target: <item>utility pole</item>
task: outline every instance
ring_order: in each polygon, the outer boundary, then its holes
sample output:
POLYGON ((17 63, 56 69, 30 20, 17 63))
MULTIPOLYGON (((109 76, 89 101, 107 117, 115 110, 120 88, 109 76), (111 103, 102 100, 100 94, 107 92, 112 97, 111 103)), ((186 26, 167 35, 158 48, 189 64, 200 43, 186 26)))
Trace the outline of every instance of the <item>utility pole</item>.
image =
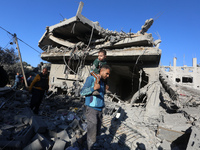
POLYGON ((18 53, 20 60, 21 68, 24 79, 26 89, 28 87, 25 74, 24 72, 24 68, 23 67, 21 55, 18 43, 17 36, 18 35, 14 34, 15 42, 17 46, 18 52, 18 53))

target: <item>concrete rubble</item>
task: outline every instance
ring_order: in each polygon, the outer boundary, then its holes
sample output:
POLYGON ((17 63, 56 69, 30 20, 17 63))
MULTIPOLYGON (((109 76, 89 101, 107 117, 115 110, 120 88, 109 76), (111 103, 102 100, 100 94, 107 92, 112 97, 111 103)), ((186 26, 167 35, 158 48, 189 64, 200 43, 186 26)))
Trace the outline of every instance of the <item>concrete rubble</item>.
POLYGON ((105 98, 106 106, 103 111, 103 121, 101 135, 97 138, 97 142, 100 146, 102 150, 167 150, 200 149, 199 134, 200 123, 199 92, 198 87, 186 86, 179 84, 174 84, 171 77, 159 65, 161 54, 159 47, 161 40, 154 40, 152 34, 146 33, 153 23, 153 19, 148 19, 142 27, 137 33, 129 33, 113 31, 108 30, 101 27, 98 22, 91 21, 81 14, 83 4, 81 1, 76 16, 69 19, 65 19, 58 24, 48 27, 39 42, 39 47, 44 51, 41 55, 41 58, 51 63, 50 78, 50 90, 45 96, 40 109, 39 115, 34 115, 29 108, 30 99, 31 95, 26 90, 18 90, 14 91, 9 87, 0 88, 0 149, 23 150, 35 149, 62 150, 86 150, 86 142, 85 135, 87 132, 87 121, 85 115, 84 97, 81 97, 79 93, 90 70, 92 61, 97 57, 97 51, 104 48, 107 52, 107 62, 111 66, 112 70, 108 83, 110 92, 106 93, 105 98))
MULTIPOLYGON (((101 136, 98 137, 98 142, 102 149, 182 149, 199 149, 199 138, 198 134, 200 125, 199 118, 199 110, 198 106, 189 106, 173 109, 175 108, 162 101, 174 101, 168 97, 161 98, 158 107, 159 118, 147 115, 147 101, 142 104, 135 105, 115 99, 106 95, 106 106, 104 110, 102 130, 101 136)), ((82 138, 86 132, 87 122, 84 114, 85 110, 83 98, 68 97, 68 96, 62 94, 58 95, 58 94, 53 95, 49 98, 44 100, 41 107, 39 115, 35 116, 29 109, 30 95, 25 91, 12 91, 8 94, 4 94, 0 100, 4 104, 1 108, 0 139, 0 145, 1 149, 60 149, 83 149, 87 146, 85 140, 82 146, 78 143, 78 139, 82 138), (27 99, 23 99, 23 94, 27 94, 27 99), (21 95, 16 97, 16 93, 20 93, 21 95)), ((161 85, 161 95, 167 94, 161 85)))

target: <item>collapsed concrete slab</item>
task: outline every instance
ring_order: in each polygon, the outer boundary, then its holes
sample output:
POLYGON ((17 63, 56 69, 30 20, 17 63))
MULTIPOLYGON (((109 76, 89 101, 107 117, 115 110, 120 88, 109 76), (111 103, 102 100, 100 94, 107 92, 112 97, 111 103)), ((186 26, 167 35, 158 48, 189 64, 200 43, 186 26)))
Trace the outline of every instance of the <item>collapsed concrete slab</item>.
POLYGON ((184 133, 185 132, 181 132, 169 129, 159 126, 157 131, 156 136, 157 136, 162 139, 165 140, 169 141, 170 142, 174 141, 175 140, 179 137, 183 135, 184 133))

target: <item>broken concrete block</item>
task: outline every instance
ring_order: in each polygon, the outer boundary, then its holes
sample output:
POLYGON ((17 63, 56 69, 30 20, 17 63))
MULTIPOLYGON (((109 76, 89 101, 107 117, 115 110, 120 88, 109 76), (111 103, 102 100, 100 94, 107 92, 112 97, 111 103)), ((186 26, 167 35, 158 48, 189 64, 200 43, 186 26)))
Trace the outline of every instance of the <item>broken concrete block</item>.
POLYGON ((66 130, 62 130, 61 132, 57 133, 57 138, 65 141, 70 141, 69 135, 68 134, 66 130))
POLYGON ((36 134, 33 138, 32 140, 34 141, 38 139, 42 145, 43 148, 46 149, 50 149, 50 147, 54 144, 44 136, 40 134, 36 134))
POLYGON ((159 126, 157 130, 156 136, 164 140, 164 139, 168 141, 169 142, 171 142, 175 140, 179 137, 183 135, 184 133, 185 132, 181 132, 169 129, 159 126))
POLYGON ((64 150, 65 148, 66 142, 64 140, 58 139, 55 141, 55 143, 52 149, 53 150, 64 150))
POLYGON ((15 132, 18 132, 22 130, 26 127, 26 125, 21 123, 22 124, 19 124, 15 125, 15 132))
POLYGON ((57 132, 54 130, 48 130, 48 133, 49 137, 53 138, 57 138, 57 132))
POLYGON ((35 132, 38 133, 45 133, 47 128, 47 126, 45 122, 38 116, 33 116, 32 119, 32 125, 34 129, 35 132))
POLYGON ((77 140, 75 136, 71 138, 71 145, 75 146, 77 140))
POLYGON ((35 135, 34 130, 32 126, 29 126, 19 132, 15 137, 15 139, 17 139, 21 141, 23 146, 25 146, 31 139, 34 135, 34 133, 35 135))
POLYGON ((38 139, 34 141, 25 147, 23 150, 43 150, 43 148, 41 143, 38 139))

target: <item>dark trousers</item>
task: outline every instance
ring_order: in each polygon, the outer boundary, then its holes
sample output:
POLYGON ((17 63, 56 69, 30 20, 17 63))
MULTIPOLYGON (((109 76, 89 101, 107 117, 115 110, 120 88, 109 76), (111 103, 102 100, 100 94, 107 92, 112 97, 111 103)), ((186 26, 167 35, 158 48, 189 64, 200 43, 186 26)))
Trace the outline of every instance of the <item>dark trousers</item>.
POLYGON ((87 106, 86 108, 86 112, 87 126, 87 140, 88 150, 90 150, 93 145, 96 141, 96 136, 99 136, 100 134, 101 127, 102 121, 102 112, 100 111, 98 111, 92 108, 87 106))
POLYGON ((35 114, 38 114, 39 108, 43 98, 45 90, 44 92, 44 90, 40 90, 33 88, 32 91, 32 96, 30 104, 30 108, 32 109, 35 114))

